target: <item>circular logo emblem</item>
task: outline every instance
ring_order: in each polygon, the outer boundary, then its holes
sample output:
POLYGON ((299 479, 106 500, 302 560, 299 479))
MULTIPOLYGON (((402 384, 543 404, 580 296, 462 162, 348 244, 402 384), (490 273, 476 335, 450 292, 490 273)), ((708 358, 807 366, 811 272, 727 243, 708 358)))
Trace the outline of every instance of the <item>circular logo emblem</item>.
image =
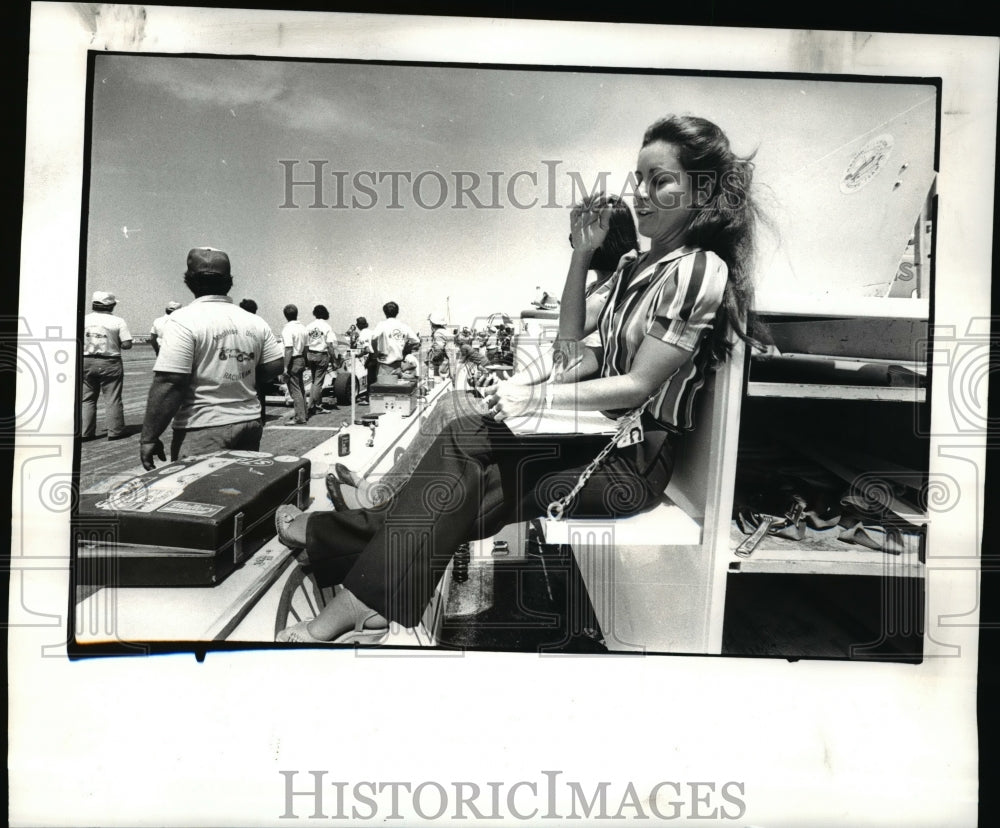
POLYGON ((868 184, 883 168, 887 162, 894 143, 892 136, 888 134, 881 134, 870 141, 854 155, 845 172, 840 185, 840 191, 846 194, 858 191, 868 184))
POLYGON ((248 466, 270 466, 274 465, 274 461, 270 459, 262 458, 250 459, 237 461, 237 465, 248 466))
POLYGON ((111 508, 117 510, 126 510, 140 508, 147 502, 149 496, 146 484, 141 479, 135 478, 119 486, 108 495, 108 502, 111 508))
POLYGON ((287 455, 274 456, 274 461, 280 463, 291 463, 298 462, 299 458, 294 456, 287 455))

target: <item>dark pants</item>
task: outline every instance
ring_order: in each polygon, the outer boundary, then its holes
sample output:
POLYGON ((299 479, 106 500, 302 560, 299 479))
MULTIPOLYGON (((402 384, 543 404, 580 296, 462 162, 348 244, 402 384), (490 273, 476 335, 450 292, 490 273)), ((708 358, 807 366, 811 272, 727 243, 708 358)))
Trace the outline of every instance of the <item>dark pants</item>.
POLYGON ((260 419, 262 426, 266 424, 267 415, 266 414, 266 406, 265 391, 259 388, 257 391, 257 397, 260 404, 260 419))
MULTIPOLYGON (((440 577, 460 543, 494 534, 505 525, 543 515, 551 501, 568 493, 578 480, 579 474, 608 442, 608 435, 520 437, 487 416, 464 416, 447 426, 420 461, 410 480, 385 509, 316 513, 307 521, 307 552, 320 584, 342 583, 366 605, 406 627, 416 627, 440 577)), ((567 509, 566 517, 623 517, 646 510, 658 503, 672 470, 672 448, 667 440, 648 464, 636 447, 612 452, 567 509)))
POLYGON ((104 358, 85 356, 83 360, 82 377, 82 388, 81 437, 87 439, 94 437, 96 432, 96 408, 98 396, 103 396, 105 408, 105 417, 109 438, 122 437, 125 427, 122 396, 123 386, 123 364, 121 358, 104 358))
POLYGON ((484 399, 465 391, 454 391, 448 394, 441 395, 427 416, 421 418, 415 433, 407 446, 395 459, 391 468, 383 474, 368 477, 373 486, 369 493, 378 496, 379 502, 395 495, 410 479, 422 459, 438 438, 451 423, 465 416, 484 415, 489 407, 484 399))
MULTIPOLYGON (((376 367, 375 378, 375 383, 382 384, 392 384, 396 382, 398 378, 394 372, 399 369, 401 365, 401 360, 396 362, 386 363, 379 362, 376 367)), ((369 374, 369 388, 372 383, 371 374, 369 374)))
POLYGON ((322 399, 323 386, 330 360, 328 352, 308 351, 306 355, 307 365, 311 373, 311 388, 309 398, 309 409, 311 410, 320 406, 322 399))
POLYGON ((447 352, 443 349, 431 352, 428 362, 430 367, 430 371, 436 376, 446 377, 450 375, 450 361, 447 352))
POLYGON ((367 372, 367 389, 358 394, 358 399, 369 399, 369 393, 372 386, 376 383, 379 371, 380 364, 374 356, 369 356, 365 364, 367 372))
POLYGON ((231 424, 192 429, 174 429, 171 445, 171 461, 187 457, 228 449, 259 451, 263 428, 259 418, 254 420, 231 424))
POLYGON ((292 357, 289 363, 289 367, 286 377, 288 392, 292 400, 294 409, 294 417, 296 421, 304 422, 308 417, 306 407, 303 376, 306 365, 305 355, 292 357))

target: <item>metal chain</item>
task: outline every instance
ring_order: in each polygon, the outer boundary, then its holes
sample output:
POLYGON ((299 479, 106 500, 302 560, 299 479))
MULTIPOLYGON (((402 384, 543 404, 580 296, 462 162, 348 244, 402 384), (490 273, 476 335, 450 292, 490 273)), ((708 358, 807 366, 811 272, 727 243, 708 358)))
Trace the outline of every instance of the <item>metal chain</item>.
POLYGON ((641 416, 643 412, 659 393, 659 388, 641 405, 621 418, 615 433, 610 440, 580 474, 576 483, 568 494, 549 503, 546 513, 548 518, 552 520, 562 520, 566 509, 608 455, 615 447, 618 441, 632 426, 641 416))

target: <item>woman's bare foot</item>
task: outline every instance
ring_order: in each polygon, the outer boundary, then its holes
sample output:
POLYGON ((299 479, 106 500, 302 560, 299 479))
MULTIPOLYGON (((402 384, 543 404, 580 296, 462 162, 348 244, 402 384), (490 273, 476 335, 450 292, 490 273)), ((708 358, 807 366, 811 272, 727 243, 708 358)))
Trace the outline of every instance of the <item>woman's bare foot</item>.
POLYGON ((389 626, 387 619, 376 611, 361 603, 349 590, 341 589, 321 611, 317 617, 305 623, 291 627, 279 634, 277 640, 299 641, 307 643, 324 642, 351 643, 375 643, 387 634, 389 626))

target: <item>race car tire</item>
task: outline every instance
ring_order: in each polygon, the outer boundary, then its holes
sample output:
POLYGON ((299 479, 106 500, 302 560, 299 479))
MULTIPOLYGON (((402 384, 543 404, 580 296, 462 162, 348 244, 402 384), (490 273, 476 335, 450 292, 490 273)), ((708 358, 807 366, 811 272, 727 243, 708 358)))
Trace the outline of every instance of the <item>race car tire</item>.
POLYGON ((333 384, 334 393, 337 403, 343 405, 349 405, 351 401, 350 397, 351 389, 351 377, 349 373, 341 372, 336 375, 333 384))

